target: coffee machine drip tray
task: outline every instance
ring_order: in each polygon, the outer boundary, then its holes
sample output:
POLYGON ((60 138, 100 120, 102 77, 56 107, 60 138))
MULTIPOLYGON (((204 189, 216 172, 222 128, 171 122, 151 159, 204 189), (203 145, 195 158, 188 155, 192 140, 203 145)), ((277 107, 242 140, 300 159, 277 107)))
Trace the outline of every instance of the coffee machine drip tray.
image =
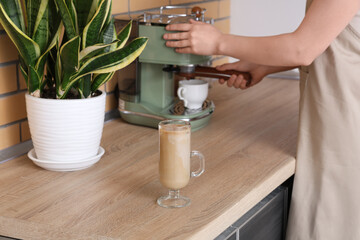
POLYGON ((185 108, 184 103, 183 101, 179 101, 175 104, 169 109, 169 113, 173 115, 182 116, 191 115, 202 112, 208 108, 209 108, 214 104, 209 100, 207 100, 203 102, 202 108, 196 109, 189 109, 185 108))
POLYGON ((174 119, 189 121, 191 124, 192 131, 195 131, 207 125, 215 108, 214 103, 210 100, 206 100, 203 104, 202 108, 194 110, 190 110, 185 108, 183 102, 177 99, 175 101, 172 105, 165 109, 161 111, 157 108, 152 107, 152 106, 145 103, 136 103, 125 101, 119 98, 119 111, 122 119, 129 123, 156 128, 158 127, 158 123, 163 120, 174 119))

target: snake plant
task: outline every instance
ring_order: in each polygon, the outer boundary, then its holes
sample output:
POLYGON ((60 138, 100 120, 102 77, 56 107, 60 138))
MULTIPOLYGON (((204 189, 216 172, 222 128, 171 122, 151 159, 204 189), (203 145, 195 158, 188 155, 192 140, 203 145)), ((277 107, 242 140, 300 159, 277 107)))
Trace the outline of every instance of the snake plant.
POLYGON ((20 68, 26 80, 29 94, 38 97, 45 97, 49 92, 53 93, 53 98, 87 98, 92 96, 100 86, 112 78, 114 72, 127 66, 138 57, 146 46, 147 38, 140 37, 125 46, 130 34, 132 24, 131 20, 119 33, 116 33, 114 22, 111 14, 112 0, 0 0, 0 22, 19 52, 20 68))

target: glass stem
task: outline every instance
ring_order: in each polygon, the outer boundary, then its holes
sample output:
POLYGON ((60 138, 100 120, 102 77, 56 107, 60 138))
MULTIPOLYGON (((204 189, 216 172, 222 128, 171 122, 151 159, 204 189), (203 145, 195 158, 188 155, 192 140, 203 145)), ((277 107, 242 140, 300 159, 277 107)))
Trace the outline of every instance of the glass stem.
POLYGON ((179 192, 181 191, 177 190, 169 190, 169 195, 171 199, 178 199, 180 196, 179 192))

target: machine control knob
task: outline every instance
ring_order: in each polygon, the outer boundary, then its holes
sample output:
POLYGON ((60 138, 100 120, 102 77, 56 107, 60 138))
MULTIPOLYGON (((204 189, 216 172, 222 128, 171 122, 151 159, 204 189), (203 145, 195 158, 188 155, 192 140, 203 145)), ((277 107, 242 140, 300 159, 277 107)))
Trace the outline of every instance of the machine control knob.
POLYGON ((196 18, 200 18, 202 15, 202 9, 200 7, 196 6, 191 9, 191 13, 196 15, 196 18))

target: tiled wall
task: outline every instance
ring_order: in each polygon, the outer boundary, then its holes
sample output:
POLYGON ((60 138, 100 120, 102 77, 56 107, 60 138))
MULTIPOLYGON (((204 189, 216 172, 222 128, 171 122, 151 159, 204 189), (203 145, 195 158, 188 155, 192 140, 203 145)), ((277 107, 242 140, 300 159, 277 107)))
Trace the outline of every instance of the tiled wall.
MULTIPOLYGON (((19 70, 18 55, 16 49, 5 32, 0 25, 0 152, 23 142, 30 140, 30 136, 25 107, 25 101, 24 96, 26 92, 26 87, 25 82, 19 70)), ((182 5, 199 6, 207 9, 206 16, 214 18, 215 22, 215 26, 225 33, 228 33, 230 29, 230 0, 146 0, 113 0, 113 14, 125 18, 129 16, 135 17, 145 11, 152 11, 161 6, 168 5, 182 5)), ((107 97, 106 112, 109 112, 117 108, 117 100, 115 96, 116 81, 112 80, 102 87, 107 93, 107 97)), ((216 65, 226 61, 226 59, 221 59, 214 63, 216 65)))

